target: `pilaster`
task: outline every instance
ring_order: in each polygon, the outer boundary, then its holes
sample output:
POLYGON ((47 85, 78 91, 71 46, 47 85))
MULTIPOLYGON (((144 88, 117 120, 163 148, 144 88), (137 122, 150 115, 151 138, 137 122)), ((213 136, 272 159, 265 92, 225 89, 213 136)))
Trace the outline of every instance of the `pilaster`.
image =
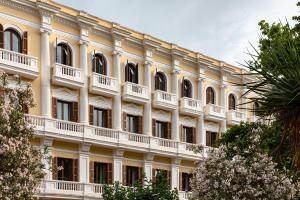
POLYGON ((145 177, 148 179, 146 180, 151 180, 152 178, 152 164, 154 156, 154 154, 148 153, 149 154, 145 154, 144 157, 144 169, 145 177))
POLYGON ((85 183, 89 183, 89 164, 90 146, 92 145, 88 144, 85 144, 85 143, 81 145, 79 151, 79 169, 78 167, 79 173, 78 171, 79 177, 79 182, 85 183))
POLYGON ((113 182, 118 182, 122 183, 122 174, 123 176, 122 169, 123 164, 122 160, 123 161, 124 150, 120 149, 115 149, 113 153, 113 182))
POLYGON ((44 157, 42 161, 42 162, 44 165, 44 170, 46 174, 45 176, 45 180, 52 180, 52 173, 51 164, 52 158, 51 160, 52 154, 52 152, 53 138, 50 138, 46 137, 41 140, 41 148, 44 152, 44 157), (47 151, 44 151, 45 150, 47 151))
POLYGON ((171 188, 173 189, 175 188, 179 189, 179 175, 180 167, 181 159, 175 158, 172 160, 171 169, 171 188))

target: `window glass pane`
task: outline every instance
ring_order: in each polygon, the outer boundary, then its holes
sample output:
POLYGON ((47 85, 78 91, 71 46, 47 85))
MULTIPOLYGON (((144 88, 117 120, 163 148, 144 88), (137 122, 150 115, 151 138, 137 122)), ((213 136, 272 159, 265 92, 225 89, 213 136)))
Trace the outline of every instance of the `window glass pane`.
POLYGON ((9 31, 5 31, 4 34, 4 49, 11 50, 10 47, 10 42, 11 44, 10 37, 10 32, 9 31))
POLYGON ((61 49, 62 51, 61 46, 57 46, 57 55, 56 60, 57 58, 56 62, 58 63, 62 63, 62 62, 61 53, 62 55, 61 51, 61 49))
POLYGON ((16 52, 21 52, 20 45, 21 47, 20 42, 20 40, 18 36, 14 33, 12 34, 13 38, 13 46, 12 50, 16 52))
POLYGON ((57 119, 61 119, 62 121, 62 103, 58 101, 57 104, 57 119))
POLYGON ((64 103, 63 107, 64 105, 63 112, 64 110, 63 116, 64 114, 63 118, 65 118, 63 120, 69 121, 70 119, 70 115, 69 104, 68 103, 64 103))

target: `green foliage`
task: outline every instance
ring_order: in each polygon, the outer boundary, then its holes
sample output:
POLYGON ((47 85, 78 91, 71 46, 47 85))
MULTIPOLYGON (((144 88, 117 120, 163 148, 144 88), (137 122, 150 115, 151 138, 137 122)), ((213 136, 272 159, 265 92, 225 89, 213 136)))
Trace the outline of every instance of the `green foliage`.
POLYGON ((164 172, 159 172, 156 177, 156 181, 153 182, 148 180, 145 178, 143 183, 139 181, 138 181, 131 187, 122 186, 119 182, 116 182, 113 186, 105 185, 104 187, 104 191, 102 195, 104 200, 179 200, 178 193, 177 189, 171 190, 171 189, 167 182, 163 173, 164 172))

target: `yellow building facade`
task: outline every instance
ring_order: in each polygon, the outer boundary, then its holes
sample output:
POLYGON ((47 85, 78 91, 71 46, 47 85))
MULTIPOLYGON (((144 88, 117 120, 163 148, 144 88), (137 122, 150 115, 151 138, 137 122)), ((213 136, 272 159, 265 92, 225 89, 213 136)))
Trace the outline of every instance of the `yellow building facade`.
MULTIPOLYGON (((195 161, 201 159, 201 155, 194 154, 188 147, 194 144, 201 144, 208 147, 212 145, 222 132, 241 121, 255 121, 255 116, 247 110, 252 106, 240 108, 237 104, 245 103, 246 99, 241 97, 243 91, 232 84, 247 81, 241 69, 197 52, 192 51, 116 24, 54 2, 45 0, 36 1, 14 0, 15 1, 3 0, 0 4, 0 69, 11 75, 19 75, 23 82, 31 83, 34 93, 35 107, 29 110, 25 118, 35 125, 36 133, 32 143, 37 146, 48 145, 52 163, 44 163, 53 170, 47 170, 47 175, 41 187, 39 196, 44 199, 100 199, 103 184, 110 184, 117 180, 128 186, 141 178, 143 173, 148 179, 153 179, 159 170, 163 170, 171 187, 178 188, 181 199, 187 199, 190 194, 189 179, 193 170, 195 161), (64 170, 55 170, 58 166, 62 166, 64 170)), ((14 80, 10 77, 10 82, 14 85, 14 80)))

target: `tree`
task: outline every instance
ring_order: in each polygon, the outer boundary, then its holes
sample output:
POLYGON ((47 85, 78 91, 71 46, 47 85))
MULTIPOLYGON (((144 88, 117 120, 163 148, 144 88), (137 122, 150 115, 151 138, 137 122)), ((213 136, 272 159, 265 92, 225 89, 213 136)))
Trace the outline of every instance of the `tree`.
POLYGON ((33 137, 34 130, 32 126, 25 120, 23 111, 33 106, 32 92, 31 87, 22 85, 19 83, 16 88, 10 88, 7 83, 7 75, 1 73, 0 78, 0 199, 10 200, 11 199, 20 199, 26 200, 33 199, 37 191, 37 188, 44 177, 43 165, 41 161, 43 156, 42 153, 31 145, 30 141, 33 137))
POLYGON ((104 191, 102 195, 104 200, 179 200, 178 193, 177 189, 171 190, 171 189, 166 180, 164 172, 159 172, 156 177, 156 181, 150 181, 145 178, 144 181, 144 185, 142 182, 138 181, 131 187, 127 187, 123 186, 118 182, 117 182, 112 186, 105 185, 104 187, 104 191))
POLYGON ((244 153, 237 150, 234 156, 228 156, 228 146, 221 145, 218 149, 209 150, 207 157, 203 157, 203 161, 199 161, 192 180, 192 186, 194 197, 195 199, 204 200, 250 200, 254 199, 259 200, 289 200, 294 198, 295 192, 295 187, 290 179, 279 171, 276 167, 276 165, 269 156, 261 152, 259 152, 257 146, 260 142, 259 136, 255 136, 249 141, 248 146, 244 148, 244 153), (247 155, 249 153, 251 157, 247 155))
POLYGON ((259 104, 259 108, 255 108, 255 112, 262 118, 266 120, 276 121, 277 123, 282 124, 284 131, 281 132, 281 141, 279 142, 277 150, 283 147, 283 144, 286 140, 287 136, 292 157, 293 168, 296 172, 300 167, 299 157, 300 155, 300 140, 299 136, 300 130, 300 50, 300 41, 299 32, 296 27, 292 28, 288 24, 274 23, 271 25, 263 20, 259 23, 262 36, 259 41, 259 50, 254 49, 255 53, 249 53, 253 60, 246 62, 245 67, 249 68, 250 72, 247 74, 250 76, 255 76, 253 81, 243 84, 248 90, 245 95, 249 93, 253 93, 257 95, 250 99, 249 103, 256 102, 259 104))

